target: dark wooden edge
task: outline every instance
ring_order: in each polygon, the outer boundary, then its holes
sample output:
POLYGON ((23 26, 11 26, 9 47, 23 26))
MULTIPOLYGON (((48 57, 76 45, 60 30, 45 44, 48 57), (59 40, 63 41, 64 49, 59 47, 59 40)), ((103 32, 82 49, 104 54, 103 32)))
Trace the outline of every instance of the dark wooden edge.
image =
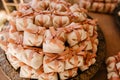
POLYGON ((115 21, 118 26, 117 28, 120 30, 120 15, 119 17, 118 13, 120 10, 120 3, 118 3, 118 4, 114 10, 113 13, 115 21))

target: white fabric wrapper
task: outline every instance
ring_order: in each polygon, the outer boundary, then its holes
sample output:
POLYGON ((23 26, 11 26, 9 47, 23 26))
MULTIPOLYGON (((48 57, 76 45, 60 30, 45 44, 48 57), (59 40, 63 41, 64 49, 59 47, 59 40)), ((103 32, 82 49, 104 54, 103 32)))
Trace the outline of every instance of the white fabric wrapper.
POLYGON ((116 71, 116 59, 113 57, 109 57, 106 61, 107 67, 107 71, 110 72, 116 71))
POLYGON ((20 61, 8 51, 6 51, 6 56, 8 60, 14 69, 17 70, 20 66, 20 62, 22 61, 20 61))
POLYGON ((44 73, 40 75, 38 79, 39 80, 58 80, 58 78, 57 73, 44 73))
POLYGON ((61 80, 63 80, 71 78, 76 76, 77 74, 77 72, 78 68, 74 68, 74 69, 67 70, 63 72, 60 72, 59 75, 61 80))
POLYGON ((88 10, 92 11, 103 12, 104 8, 104 3, 93 2, 92 7, 88 10))
POLYGON ((93 43, 92 42, 93 52, 96 53, 98 49, 98 45, 99 41, 98 39, 95 39, 93 43))
POLYGON ((0 46, 5 52, 7 50, 7 46, 8 34, 9 36, 8 32, 3 32, 1 33, 0 34, 0 46))
POLYGON ((71 10, 71 12, 79 11, 78 10, 80 9, 79 6, 80 5, 74 4, 72 6, 71 5, 69 9, 71 10))
POLYGON ((84 61, 83 60, 83 56, 77 56, 78 60, 78 63, 75 67, 74 63, 75 65, 75 58, 77 57, 73 56, 69 61, 68 58, 65 62, 65 70, 72 69, 73 68, 82 66, 84 61))
POLYGON ((41 46, 41 43, 42 45, 44 34, 43 36, 45 29, 45 28, 37 26, 33 24, 29 23, 28 26, 27 26, 25 31, 24 32, 23 44, 27 46, 41 46), (29 30, 30 30, 30 31, 29 32, 29 30))
POLYGON ((91 6, 91 2, 89 1, 80 0, 79 2, 80 8, 82 8, 89 9, 91 6))
POLYGON ((56 72, 63 72, 64 70, 64 62, 62 61, 54 60, 48 63, 46 63, 46 60, 49 60, 51 57, 44 56, 43 63, 43 68, 45 73, 56 72), (58 63, 57 64, 57 65, 54 64, 58 63))
POLYGON ((86 20, 87 16, 84 12, 74 12, 73 14, 75 17, 74 21, 77 22, 78 22, 86 20))
POLYGON ((113 11, 116 7, 116 3, 106 3, 105 5, 104 12, 112 13, 113 11))
POLYGON ((93 58, 88 62, 88 66, 90 66, 96 62, 96 60, 97 59, 93 58))
POLYGON ((94 26, 93 25, 89 25, 89 29, 88 32, 90 36, 93 36, 94 26))
MULTIPOLYGON (((72 46, 73 46, 77 44, 78 43, 80 42, 78 41, 76 33, 73 31, 67 34, 67 40, 71 47, 72 46)), ((80 38, 81 40, 79 41, 82 41, 86 39, 87 37, 87 32, 85 30, 81 29, 80 30, 76 30, 78 31, 80 36, 82 36, 80 38)))
POLYGON ((107 3, 113 3, 116 2, 114 3, 120 2, 120 0, 102 0, 105 1, 107 3))
POLYGON ((20 72, 20 77, 25 78, 38 79, 39 74, 37 74, 36 70, 26 65, 22 66, 21 65, 20 72))
POLYGON ((97 59, 93 58, 87 63, 89 64, 83 64, 83 65, 79 67, 81 71, 85 71, 85 70, 89 69, 89 67, 97 61, 95 60, 97 59))
MULTIPOLYGON (((22 13, 22 17, 24 17, 29 15, 29 17, 31 13, 32 14, 33 13, 33 9, 30 7, 29 3, 25 3, 23 4, 19 4, 18 11, 22 13)), ((31 17, 32 17, 33 16, 31 16, 31 17)))
POLYGON ((24 30, 25 31, 29 31, 30 29, 31 33, 35 33, 39 31, 41 29, 43 29, 43 27, 38 26, 32 23, 28 23, 28 24, 24 30))
POLYGON ((16 43, 21 43, 23 39, 23 33, 21 32, 16 32, 18 31, 14 32, 11 32, 13 33, 9 32, 9 43, 11 39, 13 41, 16 43))
POLYGON ((35 24, 41 26, 48 28, 50 26, 52 26, 52 19, 51 21, 52 16, 48 14, 47 15, 43 14, 39 15, 38 14, 35 18, 35 24))
POLYGON ((86 0, 92 2, 94 1, 95 2, 103 2, 107 3, 118 2, 120 0, 86 0))
POLYGON ((74 21, 77 22, 86 20, 87 16, 84 11, 81 11, 81 10, 77 4, 74 4, 74 5, 70 7, 70 9, 74 16, 75 17, 74 21), (82 12, 79 12, 80 11, 82 12))
POLYGON ((24 31, 24 29, 29 23, 33 23, 33 20, 29 18, 28 19, 20 18, 16 18, 16 29, 19 31, 24 31))
POLYGON ((38 35, 27 32, 24 32, 23 44, 27 46, 41 46, 41 45, 43 41, 43 36, 42 35, 38 35))
POLYGON ((81 71, 85 71, 85 70, 89 69, 89 66, 87 65, 83 65, 79 67, 81 71))
MULTIPOLYGON (((59 3, 51 2, 50 7, 50 9, 55 10, 61 12, 65 12, 66 10, 65 5, 66 7, 67 3, 66 5, 62 3, 59 3)), ((61 1, 62 1, 63 0, 61 0, 61 1)))
POLYGON ((94 34, 94 31, 98 30, 97 29, 97 27, 95 25, 83 24, 84 29, 88 32, 88 33, 91 38, 94 34))
POLYGON ((64 27, 68 25, 70 22, 70 20, 68 16, 54 16, 53 19, 53 26, 56 28, 60 27, 64 27))
POLYGON ((85 50, 92 50, 93 46, 92 48, 92 44, 90 40, 86 41, 84 43, 86 46, 85 50))
POLYGON ((37 69, 42 65, 43 61, 43 54, 41 54, 37 52, 33 51, 35 50, 28 49, 24 49, 18 48, 18 45, 13 44, 9 43, 8 46, 8 51, 10 51, 12 55, 19 59, 19 60, 32 67, 35 69, 37 69), (30 57, 30 61, 29 59, 30 57), (31 56, 32 56, 32 57, 31 58, 31 56))
POLYGON ((108 80, 119 80, 120 79, 118 74, 115 72, 111 72, 107 74, 108 80))
POLYGON ((46 80, 44 79, 51 80, 58 80, 57 73, 44 73, 42 65, 38 70, 37 68, 37 70, 32 68, 27 65, 23 65, 22 67, 21 65, 20 73, 20 77, 24 78, 28 78, 42 80, 46 80))
MULTIPOLYGON (((43 52, 54 53, 59 53, 63 52, 65 48, 64 44, 61 40, 57 39, 55 43, 51 42, 51 41, 46 39, 43 43, 43 52), (57 44, 58 42, 61 46, 61 47, 57 44)), ((45 37, 48 38, 52 37, 51 32, 48 30, 46 30, 45 37)))
POLYGON ((31 6, 34 10, 38 12, 42 10, 46 10, 49 6, 50 2, 49 0, 39 1, 41 0, 32 0, 31 5, 31 6))

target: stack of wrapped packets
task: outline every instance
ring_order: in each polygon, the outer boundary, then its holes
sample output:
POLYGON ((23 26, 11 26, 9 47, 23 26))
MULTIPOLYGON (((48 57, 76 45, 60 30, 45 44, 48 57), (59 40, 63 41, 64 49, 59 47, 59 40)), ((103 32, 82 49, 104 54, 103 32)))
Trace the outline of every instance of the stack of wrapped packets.
POLYGON ((108 75, 107 73, 108 79, 109 80, 120 80, 120 51, 118 54, 110 57, 106 60, 107 67, 108 75))
POLYGON ((89 11, 97 12, 104 13, 112 13, 116 6, 120 1, 120 0, 79 0, 80 7, 87 9, 89 11))

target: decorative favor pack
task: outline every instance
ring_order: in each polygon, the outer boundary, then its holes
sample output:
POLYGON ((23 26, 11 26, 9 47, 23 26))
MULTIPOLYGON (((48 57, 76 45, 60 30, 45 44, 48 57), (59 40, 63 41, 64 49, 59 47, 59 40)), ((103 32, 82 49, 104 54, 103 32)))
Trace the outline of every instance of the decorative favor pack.
MULTIPOLYGON (((0 33, 0 42, 1 48, 5 51, 7 58, 12 66, 16 69, 20 68, 20 77, 25 78, 35 79, 42 80, 57 80, 60 78, 61 80, 68 79, 74 77, 78 75, 78 71, 79 69, 82 73, 83 72, 90 69, 91 65, 95 64, 97 55, 97 49, 99 41, 98 42, 97 24, 97 20, 92 19, 88 18, 86 9, 80 8, 78 4, 73 4, 73 5, 63 0, 32 0, 31 2, 22 4, 19 5, 19 10, 12 13, 12 18, 9 22, 8 28, 0 33)), ((119 66, 116 67, 119 68, 119 66)))

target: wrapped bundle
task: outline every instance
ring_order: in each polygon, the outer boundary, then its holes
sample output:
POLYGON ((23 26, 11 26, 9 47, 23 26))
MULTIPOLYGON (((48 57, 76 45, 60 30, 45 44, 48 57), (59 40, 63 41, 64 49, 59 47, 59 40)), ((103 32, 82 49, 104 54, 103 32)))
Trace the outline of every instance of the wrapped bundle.
POLYGON ((6 56, 8 60, 14 69, 17 70, 20 66, 24 64, 25 63, 23 63, 20 61, 8 51, 6 51, 6 56))
POLYGON ((21 65, 20 73, 20 77, 27 78, 35 79, 42 80, 46 80, 44 79, 51 80, 57 80, 57 73, 47 73, 49 74, 45 73, 44 74, 43 67, 42 65, 39 69, 36 70, 30 67, 31 66, 24 65, 22 67, 21 65))
POLYGON ((17 32, 16 27, 16 26, 12 20, 10 23, 11 24, 9 32, 8 36, 9 34, 9 37, 8 42, 17 44, 21 44, 23 40, 23 32, 17 32))
POLYGON ((89 24, 88 30, 88 34, 91 36, 93 36, 94 26, 90 25, 89 24))
POLYGON ((27 65, 23 65, 22 67, 21 65, 20 72, 20 77, 26 78, 37 79, 38 79, 39 75, 41 75, 43 72, 43 70, 39 69, 36 70, 31 67, 27 65))
POLYGON ((67 40, 70 46, 73 46, 77 44, 81 41, 85 40, 87 37, 87 33, 82 27, 82 26, 76 23, 72 23, 66 27, 67 31, 67 40), (72 30, 73 28, 74 30, 72 30), (74 29, 74 28, 75 28, 76 29, 74 29))
POLYGON ((23 3, 25 4, 20 4, 19 7, 18 12, 19 16, 23 16, 21 17, 28 16, 33 16, 33 12, 34 13, 32 8, 30 7, 30 3, 23 3))
POLYGON ((96 54, 88 52, 84 52, 87 54, 84 56, 84 64, 83 65, 79 67, 81 71, 86 71, 84 70, 90 69, 88 68, 96 62, 96 58, 95 60, 96 56, 96 54))
POLYGON ((38 79, 39 80, 58 80, 58 78, 57 73, 44 73, 40 75, 38 79))
POLYGON ((59 60, 58 54, 47 53, 49 54, 47 55, 45 55, 43 61, 43 68, 45 73, 56 72, 63 72, 64 70, 64 62, 61 60, 59 60), (57 58, 58 58, 58 59, 57 60, 57 58))
POLYGON ((17 45, 15 44, 9 43, 8 46, 8 51, 12 53, 11 54, 17 58, 19 58, 17 59, 32 67, 35 69, 38 69, 42 64, 43 56, 42 51, 38 48, 39 49, 35 48, 29 48, 31 47, 24 49, 21 45, 17 45))
POLYGON ((102 0, 105 1, 107 3, 116 3, 120 2, 119 0, 102 0))
POLYGON ((104 12, 112 13, 116 6, 116 3, 106 3, 105 5, 104 12))
POLYGON ((84 45, 85 46, 85 50, 92 50, 93 48, 91 40, 88 39, 79 44, 80 46, 84 45))
POLYGON ((99 49, 97 47, 99 42, 97 38, 98 37, 98 33, 97 35, 96 31, 94 31, 94 34, 91 38, 90 36, 90 40, 92 44, 92 49, 93 53, 97 53, 97 49, 99 49))
POLYGON ((60 72, 59 75, 61 80, 63 80, 71 78, 76 76, 77 74, 77 72, 78 68, 74 68, 74 69, 67 70, 63 72, 60 72))
POLYGON ((116 68, 116 61, 115 57, 110 57, 106 60, 107 68, 108 73, 109 72, 112 72, 115 71, 113 72, 117 71, 116 68))
POLYGON ((10 25, 9 35, 8 33, 9 37, 8 42, 17 44, 21 44, 23 40, 23 32, 17 32, 16 27, 13 21, 10 22, 11 26, 10 25))
MULTIPOLYGON (((76 4, 74 4, 74 5, 70 7, 70 11, 71 11, 73 16, 75 19, 71 21, 75 22, 78 22, 86 20, 87 16, 86 14, 86 10, 84 9, 80 9, 78 5, 76 4)), ((71 19, 72 19, 72 18, 71 17, 71 19)))
POLYGON ((96 53, 98 49, 97 47, 99 42, 97 38, 92 41, 92 45, 93 49, 92 48, 93 53, 96 53))
POLYGON ((76 45, 72 47, 69 52, 67 56, 67 59, 65 61, 65 70, 72 69, 78 67, 83 66, 84 62, 84 58, 86 55, 87 54, 83 51, 85 47, 84 45, 82 46, 76 45))
POLYGON ((89 67, 97 61, 95 60, 97 59, 93 58, 87 63, 89 64, 85 64, 85 63, 81 66, 79 67, 81 71, 85 71, 85 70, 89 69, 89 67))
POLYGON ((37 12, 44 11, 42 10, 47 10, 50 4, 49 0, 41 0, 43 1, 37 0, 32 0, 31 5, 32 8, 37 12))
POLYGON ((96 24, 96 20, 91 20, 87 19, 84 23, 83 28, 87 31, 88 35, 87 33, 88 36, 86 40, 87 41, 82 42, 84 46, 85 44, 86 46, 86 50, 91 50, 92 48, 93 53, 96 53, 97 51, 97 47, 99 42, 98 41, 97 37, 98 37, 96 24))
POLYGON ((45 28, 44 27, 40 27, 30 23, 29 23, 27 28, 26 26, 26 29, 24 31, 23 44, 23 45, 30 46, 38 46, 38 47, 42 45, 40 44, 42 44, 45 31, 45 28))
POLYGON ((120 80, 120 78, 118 74, 116 73, 118 72, 110 72, 109 74, 108 72, 107 78, 108 76, 108 80, 120 80))
POLYGON ((118 0, 85 0, 83 1, 95 2, 99 2, 108 3, 112 3, 120 1, 118 0))
POLYGON ((8 38, 9 38, 8 33, 9 32, 3 31, 1 32, 0 33, 0 46, 5 52, 7 50, 8 38))
POLYGON ((51 21, 52 16, 48 14, 42 14, 35 16, 35 24, 41 26, 48 28, 50 27, 48 26, 52 26, 52 19, 51 21))
POLYGON ((12 32, 14 33, 9 32, 9 37, 8 41, 11 43, 19 44, 22 43, 23 39, 23 33, 21 32, 12 32))
POLYGON ((113 0, 95 0, 93 1, 89 0, 91 1, 87 0, 80 0, 79 3, 80 7, 83 8, 84 8, 90 11, 97 12, 108 13, 112 13, 116 6, 119 1, 113 0))
POLYGON ((53 26, 56 28, 63 27, 67 26, 70 22, 70 20, 68 16, 60 16, 54 15, 53 18, 53 26))
POLYGON ((64 12, 68 10, 68 6, 71 5, 63 0, 58 0, 60 1, 56 0, 55 2, 51 2, 50 7, 51 10, 54 10, 58 12, 64 12))
POLYGON ((93 25, 86 23, 88 24, 84 24, 83 27, 88 33, 88 34, 91 38, 94 34, 94 31, 97 31, 96 26, 97 25, 93 25))
POLYGON ((107 67, 108 75, 107 75, 109 80, 119 80, 120 78, 120 53, 118 53, 118 54, 114 56, 108 57, 106 61, 107 67))
POLYGON ((85 71, 85 70, 89 69, 89 66, 85 64, 83 64, 83 65, 79 67, 81 71, 85 71))
POLYGON ((84 8, 89 10, 91 6, 92 5, 90 1, 82 0, 80 0, 79 4, 81 8, 84 8))
POLYGON ((90 66, 96 62, 96 58, 95 60, 96 56, 96 54, 94 53, 89 52, 85 52, 86 54, 84 57, 84 64, 83 65, 79 67, 81 71, 85 71, 85 70, 89 69, 90 66))
POLYGON ((92 0, 96 2, 100 2, 111 3, 118 3, 120 1, 118 0, 92 0))
POLYGON ((65 62, 65 70, 72 69, 73 68, 82 66, 84 61, 83 56, 79 56, 76 55, 72 56, 69 60, 68 58, 65 62))
MULTIPOLYGON (((58 80, 58 75, 56 74, 59 74, 60 79, 68 79, 76 76, 78 71, 78 67, 82 71, 88 70, 90 66, 96 62, 96 55, 98 42, 97 35, 96 21, 95 20, 87 19, 88 17, 86 13, 87 11, 81 7, 81 10, 78 4, 71 5, 63 0, 32 0, 32 2, 21 4, 20 3, 19 9, 20 10, 16 11, 12 14, 13 16, 12 21, 11 19, 9 29, 7 33, 0 34, 0 42, 3 42, 4 47, 6 51, 6 55, 9 61, 14 68, 17 69, 20 67, 20 77, 25 78, 35 79, 42 80, 58 80)), ((92 4, 88 3, 83 7, 89 8, 92 4)), ((97 7, 99 7, 100 11, 102 10, 101 5, 97 7)), ((84 4, 86 0, 82 0, 84 4)), ((115 58, 118 59, 118 57, 115 58)))
POLYGON ((16 27, 17 31, 24 31, 24 30, 28 25, 29 23, 33 23, 33 20, 30 18, 24 19, 26 18, 16 18, 16 27))
POLYGON ((50 27, 50 30, 46 30, 46 32, 45 32, 45 41, 43 42, 43 52, 47 52, 47 53, 60 53, 63 52, 65 48, 65 46, 64 46, 64 40, 65 40, 64 34, 65 35, 63 31, 61 34, 63 34, 63 35, 61 35, 55 31, 54 27, 50 27), (60 39, 60 37, 63 39, 63 41, 60 39), (57 36, 57 37, 54 36, 57 36), (59 38, 56 38, 59 37, 59 38), (58 34, 59 34, 59 35, 58 34), (55 38, 54 37, 55 37, 55 38))
POLYGON ((101 12, 103 12, 104 8, 105 3, 104 5, 104 3, 99 3, 95 2, 92 4, 92 8, 91 6, 90 11, 101 12))

